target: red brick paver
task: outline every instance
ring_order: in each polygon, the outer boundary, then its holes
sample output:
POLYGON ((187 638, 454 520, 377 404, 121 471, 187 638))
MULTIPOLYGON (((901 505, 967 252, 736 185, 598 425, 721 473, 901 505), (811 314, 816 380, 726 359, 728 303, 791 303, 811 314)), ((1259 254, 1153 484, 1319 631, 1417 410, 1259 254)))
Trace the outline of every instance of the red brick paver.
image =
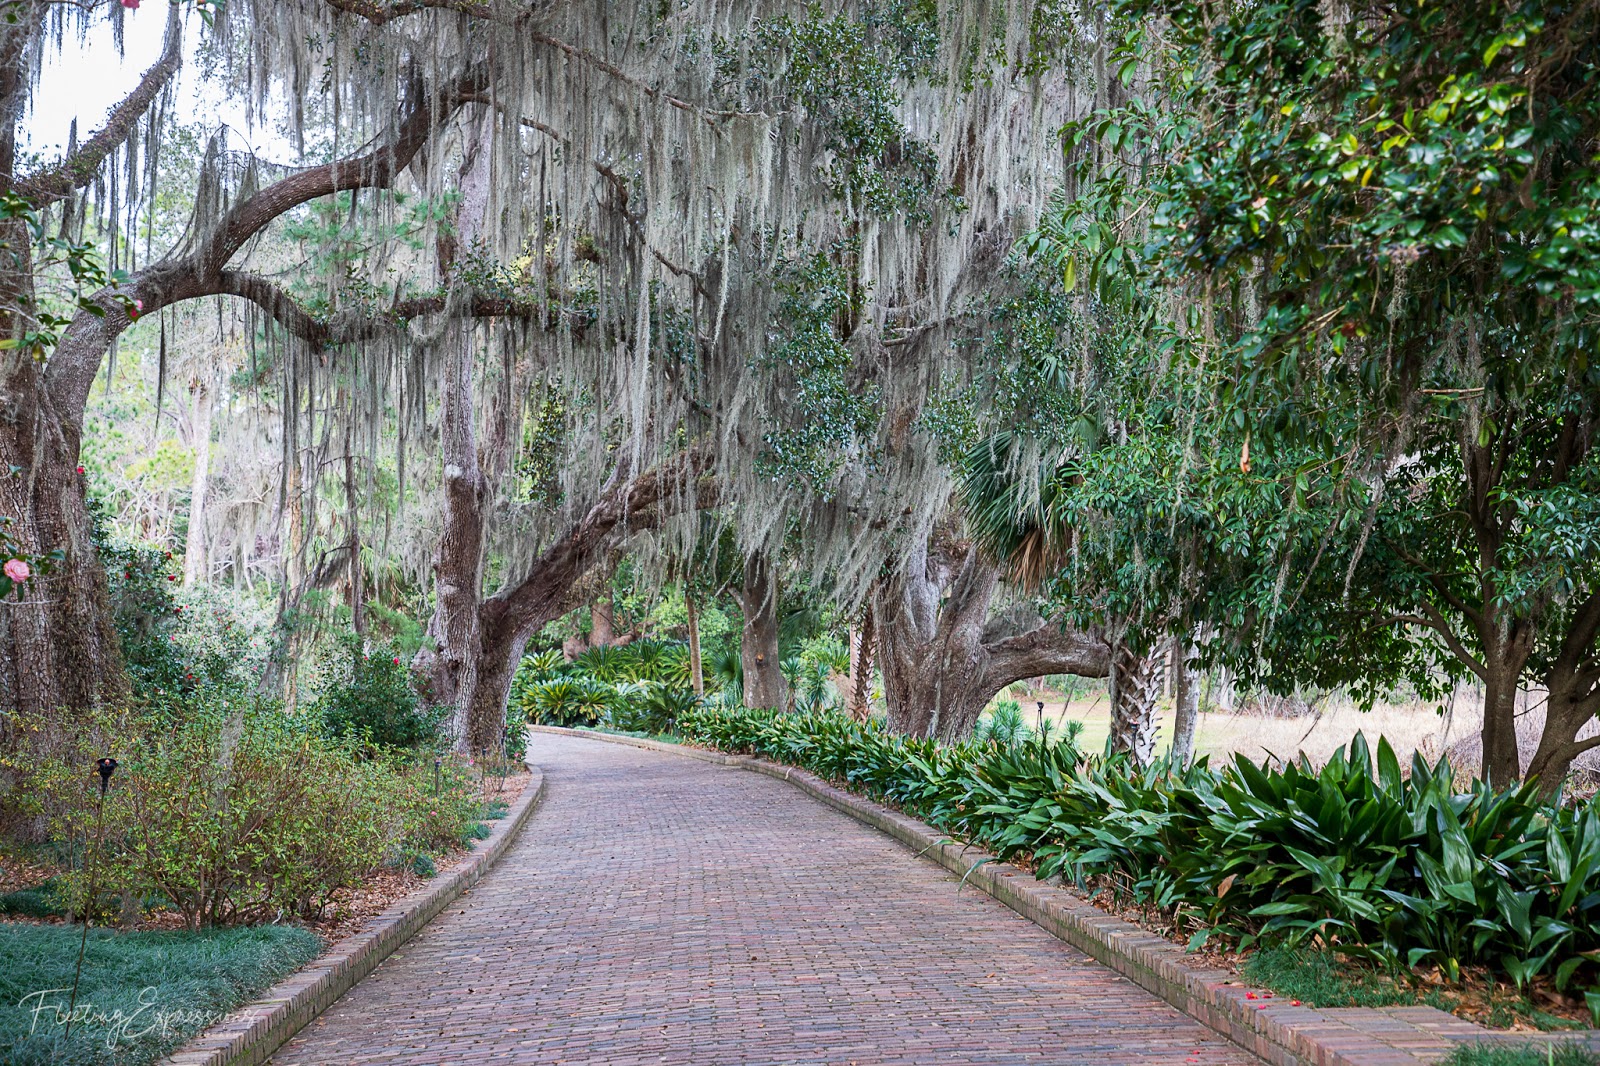
POLYGON ((838 1064, 1046 1063, 1051 1064, 1256 1064, 1257 1060, 1155 997, 1100 965, 891 840, 774 779, 670 755, 569 737, 535 735, 529 757, 547 772, 547 798, 495 871, 285 1047, 273 1062, 319 1066, 371 1063, 838 1064))

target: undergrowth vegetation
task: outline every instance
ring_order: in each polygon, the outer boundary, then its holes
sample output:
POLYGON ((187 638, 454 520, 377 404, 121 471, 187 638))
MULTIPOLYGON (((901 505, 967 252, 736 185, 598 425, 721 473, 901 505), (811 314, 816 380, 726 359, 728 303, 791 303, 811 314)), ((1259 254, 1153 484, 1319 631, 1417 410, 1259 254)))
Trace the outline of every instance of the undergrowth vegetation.
MULTIPOLYGON (((691 741, 797 765, 901 806, 950 833, 1092 892, 1163 914, 1191 945, 1322 944, 1349 955, 1460 980, 1465 967, 1484 967, 1522 989, 1538 976, 1574 993, 1600 978, 1600 819, 1588 804, 1562 809, 1540 801, 1535 784, 1504 791, 1478 781, 1459 789, 1451 766, 1415 758, 1404 768, 1385 741, 1372 750, 1361 735, 1318 770, 1302 760, 1279 768, 1239 758, 1217 770, 1203 762, 1181 771, 1161 763, 1139 771, 1120 756, 1083 756, 1070 740, 975 741, 949 746, 889 734, 880 726, 830 714, 781 715, 741 709, 701 708, 679 717, 678 730, 691 741)), ((1600 1010, 1600 988, 1583 993, 1591 1012, 1600 1010)))
POLYGON ((372 749, 365 735, 331 735, 314 715, 286 715, 275 705, 193 697, 180 715, 159 711, 102 713, 70 731, 52 730, 45 721, 19 720, 25 738, 60 737, 55 744, 29 743, 6 761, 30 783, 21 807, 42 821, 66 868, 53 898, 70 902, 71 911, 109 918, 152 898, 181 914, 189 927, 259 923, 322 914, 337 893, 386 863, 419 868, 418 859, 473 840, 482 811, 472 770, 452 757, 435 761, 401 749, 372 749), (116 751, 120 762, 102 806, 92 769, 95 758, 116 751), (88 901, 90 848, 98 855, 95 898, 88 901))
POLYGON ((688 651, 686 645, 654 640, 641 640, 625 645, 590 648, 568 664, 557 650, 524 657, 512 684, 509 719, 558 726, 602 726, 623 731, 661 734, 670 731, 681 714, 701 704, 691 685, 688 651))

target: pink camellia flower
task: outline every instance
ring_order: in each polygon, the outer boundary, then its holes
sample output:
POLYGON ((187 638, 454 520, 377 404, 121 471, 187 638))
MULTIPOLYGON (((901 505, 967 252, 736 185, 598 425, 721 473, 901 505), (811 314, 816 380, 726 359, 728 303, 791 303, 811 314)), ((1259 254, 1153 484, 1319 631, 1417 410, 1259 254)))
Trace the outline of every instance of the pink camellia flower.
POLYGON ((31 575, 31 570, 28 564, 22 560, 13 558, 7 561, 3 567, 4 574, 14 582, 20 583, 28 580, 31 575))
POLYGON ((398 665, 401 661, 400 657, 396 656, 393 660, 394 664, 398 665))
POLYGON ((125 8, 132 9, 138 9, 141 0, 120 0, 120 2, 125 8))

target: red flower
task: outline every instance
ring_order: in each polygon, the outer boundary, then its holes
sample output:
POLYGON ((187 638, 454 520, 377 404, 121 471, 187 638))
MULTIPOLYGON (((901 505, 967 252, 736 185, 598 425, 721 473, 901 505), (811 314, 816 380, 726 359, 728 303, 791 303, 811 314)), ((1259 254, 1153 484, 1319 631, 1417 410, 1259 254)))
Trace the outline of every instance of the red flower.
POLYGON ((1258 998, 1255 992, 1247 992, 1245 998, 1248 1000, 1254 1000, 1258 998))
POLYGON ((169 582, 173 582, 177 581, 177 575, 169 575, 169 582))
POLYGON ((77 474, 82 475, 86 473, 85 467, 80 464, 77 468, 77 474))
POLYGON ((1301 1006, 1301 1000, 1295 999, 1291 1001, 1291 1006, 1301 1006))
POLYGON ((120 0, 121 5, 131 10, 139 8, 140 0, 120 0))
POLYGON ((400 657, 396 656, 393 660, 394 664, 398 665, 401 661, 400 657))

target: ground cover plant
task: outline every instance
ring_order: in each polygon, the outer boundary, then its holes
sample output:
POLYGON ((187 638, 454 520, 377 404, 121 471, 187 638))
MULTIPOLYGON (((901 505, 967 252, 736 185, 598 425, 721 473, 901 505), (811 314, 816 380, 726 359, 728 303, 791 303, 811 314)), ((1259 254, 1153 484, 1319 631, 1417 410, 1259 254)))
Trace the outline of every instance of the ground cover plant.
POLYGON ((1480 1042, 1460 1045, 1441 1061, 1441 1066, 1600 1066, 1600 1055, 1578 1044, 1571 1042, 1554 1042, 1550 1044, 1509 1044, 1480 1042))
POLYGON ((797 765, 907 808, 937 827, 1072 884, 1165 914, 1193 946, 1321 943, 1377 963, 1393 959, 1407 970, 1434 970, 1453 983, 1470 967, 1484 967, 1521 991, 1538 977, 1592 1009, 1600 1007, 1594 956, 1600 949, 1600 819, 1588 804, 1558 809, 1540 799, 1535 785, 1497 790, 1478 780, 1461 789, 1449 764, 1415 758, 1405 770, 1383 740, 1372 750, 1360 735, 1319 770, 1302 761, 1275 768, 1240 758, 1216 770, 1203 761, 1182 771, 1161 763, 1136 769, 1121 755, 1085 757, 1069 742, 1035 738, 1015 745, 970 742, 948 746, 889 734, 880 726, 830 714, 786 715, 705 707, 679 717, 679 729, 690 741, 797 765))
POLYGON ((195 932, 128 932, 90 930, 71 1033, 64 1032, 81 931, 76 927, 0 923, 0 1059, 12 1066, 81 1066, 104 1064, 138 1066, 155 1061, 198 1031, 313 958, 322 949, 318 937, 307 930, 288 925, 195 932))

